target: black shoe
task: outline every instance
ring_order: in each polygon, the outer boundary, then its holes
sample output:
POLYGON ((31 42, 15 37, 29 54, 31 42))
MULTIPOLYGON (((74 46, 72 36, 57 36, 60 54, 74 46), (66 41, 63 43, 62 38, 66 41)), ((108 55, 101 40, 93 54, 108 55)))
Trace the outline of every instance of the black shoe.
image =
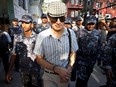
POLYGON ((103 86, 98 86, 101 87, 110 87, 107 85, 101 85, 103 86))

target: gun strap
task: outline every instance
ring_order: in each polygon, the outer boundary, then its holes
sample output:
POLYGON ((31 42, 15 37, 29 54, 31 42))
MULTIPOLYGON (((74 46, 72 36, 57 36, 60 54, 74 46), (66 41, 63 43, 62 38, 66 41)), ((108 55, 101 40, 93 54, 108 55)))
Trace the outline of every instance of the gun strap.
POLYGON ((69 42, 69 54, 68 55, 69 61, 68 64, 70 62, 70 58, 71 48, 71 34, 69 29, 67 29, 69 36, 68 34, 69 42))

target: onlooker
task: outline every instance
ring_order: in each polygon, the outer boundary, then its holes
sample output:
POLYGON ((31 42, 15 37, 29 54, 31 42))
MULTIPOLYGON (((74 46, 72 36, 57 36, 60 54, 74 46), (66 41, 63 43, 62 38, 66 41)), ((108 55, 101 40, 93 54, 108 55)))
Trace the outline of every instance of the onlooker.
POLYGON ((72 21, 71 26, 72 24, 72 31, 73 29, 75 33, 76 32, 78 31, 76 23, 76 21, 72 21))
POLYGON ((108 31, 107 39, 115 33, 116 33, 116 17, 114 17, 113 19, 112 17, 111 24, 109 25, 110 29, 108 31))
POLYGON ((35 34, 32 30, 32 23, 33 21, 31 16, 27 15, 23 15, 21 20, 19 21, 22 22, 22 26, 21 24, 23 31, 23 32, 19 34, 15 34, 14 37, 14 44, 13 48, 12 55, 10 63, 9 71, 7 75, 7 81, 10 82, 11 77, 13 69, 13 66, 16 59, 17 58, 16 55, 18 55, 20 66, 20 71, 21 77, 24 87, 41 87, 40 77, 39 75, 40 65, 38 64, 37 63, 35 59, 36 59, 36 55, 33 52, 34 47, 36 38, 36 32, 35 34))
POLYGON ((47 12, 49 20, 51 24, 51 28, 44 31, 38 34, 36 42, 34 52, 37 56, 37 61, 43 68, 44 66, 44 73, 42 77, 43 79, 44 87, 68 87, 68 82, 71 76, 71 72, 73 65, 75 61, 75 58, 76 52, 78 48, 77 41, 76 42, 76 37, 73 31, 64 27, 65 16, 67 11, 66 5, 60 1, 53 1, 55 2, 51 2, 48 6, 47 12), (71 40, 71 42, 70 43, 69 36, 71 40), (69 31, 71 33, 68 33, 68 29, 69 31))
POLYGON ((9 46, 11 43, 11 39, 8 33, 6 32, 2 29, 2 25, 0 23, 0 58, 2 58, 2 60, 5 72, 5 75, 7 75, 9 66, 9 46))
POLYGON ((79 39, 78 44, 79 42, 79 50, 77 52, 77 56, 75 64, 76 65, 77 73, 76 87, 87 87, 88 81, 90 76, 93 71, 94 66, 96 62, 96 59, 100 58, 102 53, 101 52, 101 46, 100 33, 99 31, 95 29, 96 22, 96 18, 95 20, 94 16, 91 15, 87 17, 85 21, 85 29, 80 30, 80 34, 78 38, 79 39))

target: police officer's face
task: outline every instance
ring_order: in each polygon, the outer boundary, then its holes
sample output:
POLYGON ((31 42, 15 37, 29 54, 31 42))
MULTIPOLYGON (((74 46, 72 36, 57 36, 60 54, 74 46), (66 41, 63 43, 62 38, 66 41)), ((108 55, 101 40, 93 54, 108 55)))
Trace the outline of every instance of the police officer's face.
POLYGON ((12 21, 13 26, 17 26, 18 25, 18 21, 12 21))
POLYGON ((30 28, 31 30, 32 24, 33 23, 22 22, 22 29, 23 27, 24 31, 28 31, 30 28))
POLYGON ((66 28, 71 28, 71 24, 70 24, 66 23, 68 24, 64 24, 66 28))
POLYGON ((48 20, 47 18, 41 18, 43 24, 45 24, 49 21, 48 20))
POLYGON ((77 23, 77 25, 82 25, 83 22, 80 20, 78 20, 77 23))
POLYGON ((95 27, 95 23, 88 23, 90 24, 86 24, 86 28, 89 30, 93 30, 95 27))

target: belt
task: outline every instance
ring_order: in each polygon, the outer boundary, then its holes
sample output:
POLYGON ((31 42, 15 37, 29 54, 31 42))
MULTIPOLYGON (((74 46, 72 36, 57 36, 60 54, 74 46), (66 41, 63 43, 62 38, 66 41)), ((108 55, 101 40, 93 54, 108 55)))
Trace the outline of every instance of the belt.
POLYGON ((58 75, 57 73, 45 70, 44 70, 46 73, 58 75))

